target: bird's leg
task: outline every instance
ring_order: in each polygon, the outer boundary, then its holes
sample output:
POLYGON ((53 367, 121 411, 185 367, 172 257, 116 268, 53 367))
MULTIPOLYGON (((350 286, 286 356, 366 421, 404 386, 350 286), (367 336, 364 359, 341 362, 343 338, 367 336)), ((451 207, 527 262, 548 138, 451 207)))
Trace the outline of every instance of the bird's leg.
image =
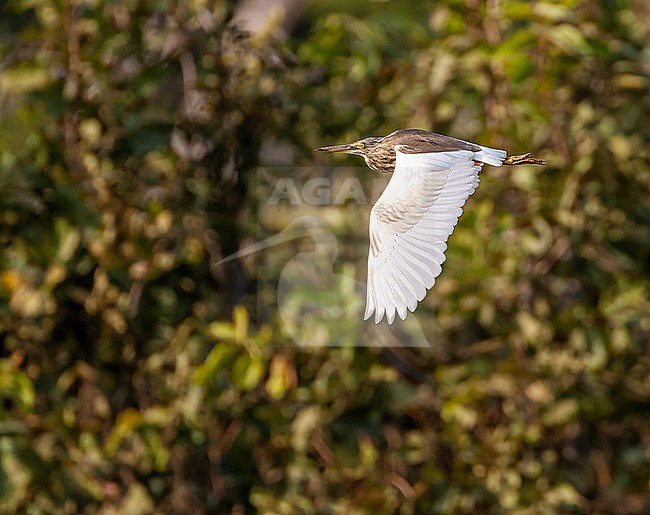
POLYGON ((505 165, 523 165, 527 164, 544 165, 546 164, 544 160, 535 158, 533 157, 532 153, 526 153, 526 154, 510 156, 502 163, 505 165))

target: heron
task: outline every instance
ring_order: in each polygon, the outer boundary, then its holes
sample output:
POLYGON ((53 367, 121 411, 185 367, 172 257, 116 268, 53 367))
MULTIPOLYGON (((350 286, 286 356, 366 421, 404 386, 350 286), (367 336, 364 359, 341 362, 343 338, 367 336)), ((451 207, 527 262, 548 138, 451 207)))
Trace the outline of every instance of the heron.
POLYGON ((368 257, 367 293, 364 320, 374 316, 375 323, 380 323, 385 316, 390 325, 398 315, 403 321, 409 312, 413 312, 435 283, 442 270, 448 240, 462 213, 462 206, 479 185, 479 174, 484 164, 495 166, 532 164, 541 165, 546 163, 529 153, 509 157, 506 151, 419 129, 399 129, 384 137, 367 137, 351 143, 317 148, 316 151, 349 153, 363 157, 369 168, 376 172, 393 173, 388 185, 371 210, 369 227, 370 245, 368 257))

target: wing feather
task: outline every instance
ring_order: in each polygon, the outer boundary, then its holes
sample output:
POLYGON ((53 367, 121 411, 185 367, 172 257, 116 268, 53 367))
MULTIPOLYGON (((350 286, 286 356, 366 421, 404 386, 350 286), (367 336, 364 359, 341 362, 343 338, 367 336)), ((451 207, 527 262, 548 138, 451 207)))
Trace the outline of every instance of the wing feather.
POLYGON ((453 231, 462 212, 462 207, 479 183, 478 175, 483 163, 478 158, 496 162, 502 157, 501 151, 480 146, 480 151, 460 150, 414 154, 402 153, 397 145, 395 172, 387 187, 371 211, 370 228, 370 248, 368 264, 368 287, 365 320, 373 315, 377 324, 385 317, 390 324, 398 316, 403 320, 409 311, 413 312, 441 272, 447 246, 446 242, 453 231))

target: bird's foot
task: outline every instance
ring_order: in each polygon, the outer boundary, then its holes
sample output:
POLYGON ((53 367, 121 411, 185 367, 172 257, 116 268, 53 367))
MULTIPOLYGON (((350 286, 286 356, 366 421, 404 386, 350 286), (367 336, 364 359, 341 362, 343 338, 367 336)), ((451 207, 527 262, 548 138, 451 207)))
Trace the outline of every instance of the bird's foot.
POLYGON ((526 154, 510 156, 502 163, 505 165, 523 165, 527 164, 544 165, 546 164, 544 160, 536 158, 534 158, 532 153, 526 153, 526 154))

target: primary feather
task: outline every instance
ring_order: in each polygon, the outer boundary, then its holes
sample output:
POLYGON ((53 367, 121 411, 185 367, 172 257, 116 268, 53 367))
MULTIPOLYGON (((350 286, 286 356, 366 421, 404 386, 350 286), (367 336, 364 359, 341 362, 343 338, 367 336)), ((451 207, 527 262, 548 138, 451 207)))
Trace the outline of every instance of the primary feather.
POLYGON ((435 282, 435 278, 440 274, 445 257, 446 243, 462 213, 462 206, 478 185, 482 163, 477 161, 479 152, 467 150, 413 154, 406 154, 397 149, 395 172, 385 190, 371 211, 370 224, 370 248, 368 262, 367 301, 365 320, 374 314, 376 324, 385 316, 391 324, 397 315, 404 320, 408 310, 413 311, 435 282))

